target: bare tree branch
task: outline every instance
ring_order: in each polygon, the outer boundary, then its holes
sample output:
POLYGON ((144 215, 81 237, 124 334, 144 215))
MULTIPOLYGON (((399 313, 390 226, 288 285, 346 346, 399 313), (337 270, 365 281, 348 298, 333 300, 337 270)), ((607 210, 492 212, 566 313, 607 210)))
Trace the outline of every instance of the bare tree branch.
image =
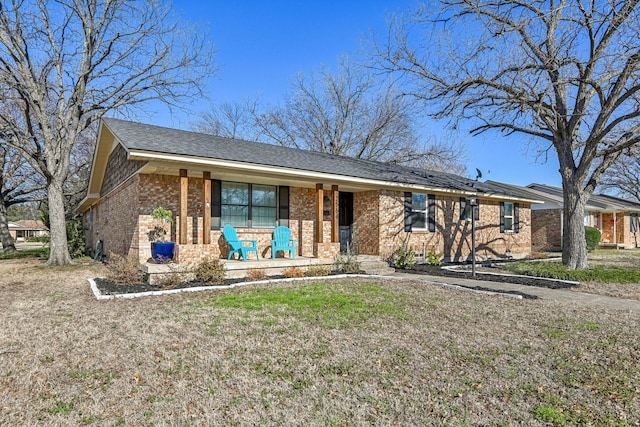
POLYGON ((4 96, 0 102, 5 109, 0 109, 0 138, 22 152, 24 158, 46 179, 51 231, 51 247, 49 264, 66 264, 70 262, 66 240, 64 194, 71 165, 71 156, 79 135, 108 112, 124 112, 154 99, 172 107, 201 94, 204 82, 215 70, 213 61, 214 51, 204 32, 183 25, 173 16, 169 3, 161 0, 80 0, 58 1, 36 0, 30 1, 10 0, 0 5, 0 89, 4 96))
POLYGON ((607 168, 616 161, 622 151, 637 144, 640 118, 640 8, 638 0, 615 0, 583 2, 579 0, 440 0, 422 6, 412 15, 395 17, 390 23, 388 36, 382 43, 373 38, 371 49, 372 68, 399 76, 409 88, 406 92, 425 102, 432 118, 447 118, 454 127, 461 121, 471 122, 474 134, 498 129, 506 135, 518 134, 551 141, 559 161, 565 200, 565 224, 563 262, 571 268, 586 268, 586 249, 582 230, 583 206, 607 168))

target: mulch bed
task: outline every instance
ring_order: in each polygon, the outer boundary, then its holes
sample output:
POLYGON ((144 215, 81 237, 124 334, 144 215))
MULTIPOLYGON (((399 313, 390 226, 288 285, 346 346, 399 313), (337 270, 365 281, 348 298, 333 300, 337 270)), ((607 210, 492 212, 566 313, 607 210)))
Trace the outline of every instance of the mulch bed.
MULTIPOLYGON (((121 284, 117 284, 103 278, 96 278, 94 281, 101 294, 108 295, 125 294, 167 290, 169 288, 147 283, 121 284)), ((183 282, 178 285, 172 287, 169 289, 183 289, 195 287, 208 286, 212 287, 228 285, 245 282, 245 280, 239 278, 237 279, 227 279, 219 285, 215 285, 199 281, 195 281, 183 282)))
MULTIPOLYGON (((505 276, 493 274, 488 274, 484 272, 476 270, 476 280, 510 283, 536 287, 543 287, 551 289, 565 289, 577 287, 575 283, 530 276, 519 276, 513 275, 505 276)), ((440 267, 423 264, 415 265, 413 272, 418 274, 422 274, 449 277, 472 279, 472 273, 470 268, 463 268, 454 270, 444 269, 440 267)))
MULTIPOLYGON (((155 284, 151 284, 147 282, 130 284, 116 284, 104 278, 95 278, 94 280, 98 289, 102 295, 109 295, 126 294, 148 292, 159 291, 173 289, 183 289, 197 287, 209 287, 214 288, 222 286, 228 286, 234 284, 248 282, 243 278, 226 279, 221 283, 217 285, 196 280, 189 281, 180 283, 170 287, 165 287, 155 284)), ((268 276, 260 280, 270 280, 285 279, 284 275, 268 276)), ((345 273, 337 271, 333 271, 329 275, 339 275, 345 273)), ((365 274, 365 272, 361 271, 356 274, 365 274)))

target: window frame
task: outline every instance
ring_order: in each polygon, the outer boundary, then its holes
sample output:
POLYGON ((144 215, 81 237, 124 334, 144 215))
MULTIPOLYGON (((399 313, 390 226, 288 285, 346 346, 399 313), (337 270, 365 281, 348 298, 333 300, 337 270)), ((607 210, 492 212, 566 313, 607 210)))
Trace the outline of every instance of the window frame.
POLYGON ((519 203, 515 202, 500 202, 500 233, 520 233, 519 214, 519 203), (512 206, 512 211, 511 215, 507 216, 506 213, 506 205, 508 204, 512 206), (506 218, 511 218, 511 227, 509 228, 506 227, 506 218))
POLYGON ((415 193, 409 192, 404 192, 404 232, 420 231, 436 232, 436 202, 435 195, 433 194, 418 192, 415 193), (425 209, 413 209, 413 195, 415 194, 423 195, 426 197, 425 204, 425 209), (420 213, 424 212, 425 218, 425 227, 418 228, 414 226, 414 213, 420 213))
POLYGON ((289 187, 285 186, 271 185, 267 184, 232 181, 212 180, 211 190, 212 194, 211 199, 211 229, 216 230, 221 229, 224 225, 229 224, 237 228, 264 229, 273 229, 279 225, 288 225, 289 217, 289 187), (222 196, 225 184, 238 184, 247 186, 247 204, 227 203, 223 203, 222 196), (225 206, 247 206, 247 225, 239 225, 224 221, 222 214, 225 206), (275 194, 273 199, 274 205, 267 205, 255 204, 253 199, 254 195, 254 186, 270 188, 275 189, 275 194), (272 225, 255 225, 253 219, 254 213, 253 208, 273 208, 274 220, 272 225))

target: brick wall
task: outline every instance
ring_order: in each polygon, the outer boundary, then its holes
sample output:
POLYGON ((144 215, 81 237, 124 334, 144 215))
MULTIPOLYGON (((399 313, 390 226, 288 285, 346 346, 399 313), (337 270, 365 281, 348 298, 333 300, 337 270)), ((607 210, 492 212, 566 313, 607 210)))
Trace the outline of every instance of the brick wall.
POLYGON ((100 202, 84 214, 86 245, 94 250, 98 240, 103 240, 103 248, 105 254, 113 253, 125 255, 138 253, 139 245, 139 234, 138 217, 134 208, 138 202, 138 175, 134 175, 114 191, 100 200, 100 202))
MULTIPOLYGON (((384 190, 354 193, 354 219, 353 236, 357 251, 362 254, 388 256, 405 241, 419 252, 433 250, 448 260, 468 259, 471 249, 471 223, 459 220, 459 202, 457 197, 436 196, 436 233, 425 230, 414 230, 410 233, 404 233, 404 208, 402 192, 384 190)), ((179 177, 149 174, 134 176, 114 192, 103 198, 92 210, 93 230, 90 234, 93 246, 99 237, 105 239, 105 249, 118 253, 137 253, 142 262, 151 257, 148 233, 156 225, 150 213, 159 205, 174 212, 174 223, 171 228, 171 240, 175 242, 179 227, 179 177)), ((531 217, 529 206, 520 206, 520 233, 499 233, 499 203, 481 200, 480 219, 477 223, 477 254, 485 257, 521 256, 530 253, 531 217)), ((323 221, 323 244, 316 244, 315 231, 315 189, 290 187, 290 226, 292 237, 298 241, 298 255, 333 258, 339 250, 339 242, 331 242, 331 221, 323 221)), ((228 248, 220 230, 210 230, 211 245, 202 245, 202 178, 189 178, 188 190, 187 245, 178 245, 177 257, 180 262, 227 256, 228 248)), ((237 228, 239 238, 256 240, 261 259, 271 257, 272 229, 249 229, 237 228)), ((327 196, 331 191, 325 190, 327 196)))
MULTIPOLYGON (((402 192, 384 191, 380 192, 379 253, 382 257, 387 257, 404 243, 418 252, 433 250, 447 261, 456 261, 469 259, 471 254, 471 221, 459 221, 460 213, 459 198, 437 195, 435 200, 436 206, 436 231, 413 229, 411 233, 404 232, 404 201, 402 192)), ((519 258, 529 254, 531 245, 531 221, 530 206, 521 204, 519 212, 520 218, 520 233, 508 232, 500 234, 500 207, 499 202, 480 199, 480 210, 479 219, 476 223, 476 254, 478 258, 501 258, 508 256, 519 258)))
POLYGON ((545 209, 543 210, 534 210, 531 212, 532 218, 532 247, 536 250, 560 250, 562 245, 561 239, 562 221, 562 209, 545 209))
POLYGON ((378 235, 380 227, 380 215, 381 211, 379 207, 379 191, 367 191, 363 192, 354 193, 354 221, 353 226, 352 239, 356 252, 360 254, 373 255, 379 255, 379 242, 378 235))

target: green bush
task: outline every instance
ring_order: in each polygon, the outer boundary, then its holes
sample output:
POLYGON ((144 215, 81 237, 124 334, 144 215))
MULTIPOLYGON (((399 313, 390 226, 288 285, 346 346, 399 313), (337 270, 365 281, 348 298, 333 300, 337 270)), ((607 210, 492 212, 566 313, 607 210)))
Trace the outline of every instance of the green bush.
POLYGON ((202 281, 208 283, 219 285, 223 284, 226 277, 226 268, 224 264, 218 259, 202 261, 195 269, 195 275, 197 279, 202 281))
POLYGON ((29 236, 25 237, 25 241, 30 242, 36 242, 45 244, 50 242, 50 236, 46 235, 41 235, 43 236, 29 236))
POLYGON ((66 222, 66 228, 68 245, 69 253, 72 258, 78 258, 84 256, 86 253, 85 238, 84 231, 81 220, 76 219, 66 222))
POLYGON ((601 238, 601 233, 598 229, 593 227, 585 226, 585 237, 586 241, 587 249, 590 252, 597 248, 601 238))
POLYGON ((394 251, 388 260, 391 265, 396 268, 403 269, 413 269, 416 262, 415 251, 411 248, 404 244, 402 246, 394 251))
POLYGON ((431 249, 427 254, 427 258, 426 260, 427 264, 431 265, 432 266, 438 266, 442 265, 442 261, 440 257, 435 251, 435 250, 431 249))

